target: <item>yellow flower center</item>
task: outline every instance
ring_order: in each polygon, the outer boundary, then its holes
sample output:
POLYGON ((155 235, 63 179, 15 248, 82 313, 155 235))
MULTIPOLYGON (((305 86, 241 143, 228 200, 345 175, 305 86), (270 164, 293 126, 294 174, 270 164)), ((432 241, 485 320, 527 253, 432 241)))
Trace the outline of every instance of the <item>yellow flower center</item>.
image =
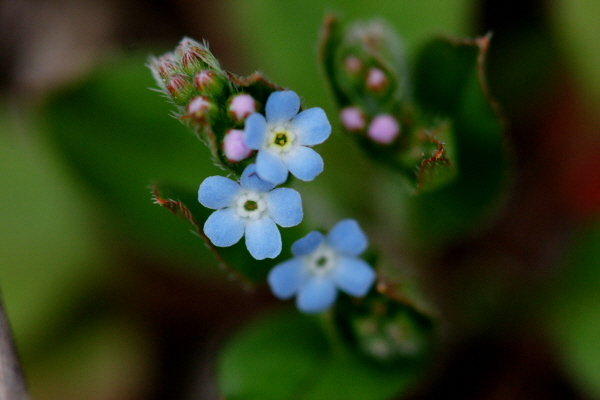
POLYGON ((267 147, 272 151, 278 153, 285 153, 289 152, 292 148, 295 140, 295 134, 285 126, 276 126, 271 128, 267 138, 267 147))

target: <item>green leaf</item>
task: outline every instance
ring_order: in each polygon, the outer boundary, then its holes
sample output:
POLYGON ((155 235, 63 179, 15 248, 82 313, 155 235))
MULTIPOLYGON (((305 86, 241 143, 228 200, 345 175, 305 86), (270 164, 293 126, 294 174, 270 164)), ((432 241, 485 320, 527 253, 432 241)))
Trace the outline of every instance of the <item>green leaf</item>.
POLYGON ((593 397, 600 397, 600 327, 600 267, 600 224, 597 220, 592 226, 588 227, 578 234, 561 265, 562 273, 558 275, 553 285, 548 286, 547 297, 549 306, 547 331, 554 342, 553 348, 557 349, 558 357, 570 378, 593 397))
POLYGON ((197 238, 182 227, 181 223, 166 213, 162 213, 151 203, 148 183, 165 179, 185 187, 198 187, 204 178, 221 172, 213 164, 208 150, 176 120, 168 117, 170 105, 149 88, 153 86, 152 77, 144 66, 147 53, 112 59, 83 80, 54 94, 37 112, 42 119, 54 145, 94 199, 94 206, 105 212, 113 228, 110 239, 114 247, 123 246, 138 247, 149 257, 178 260, 175 265, 188 265, 183 260, 197 259, 210 266, 213 258, 197 238))
POLYGON ((336 398, 351 400, 384 400, 402 392, 414 381, 415 371, 409 368, 385 369, 354 356, 341 347, 331 348, 317 320, 294 312, 290 314, 271 315, 255 322, 236 334, 226 345, 221 353, 218 367, 219 383, 223 396, 229 400, 247 400, 254 399, 269 400, 298 399, 322 400, 336 398))
POLYGON ((193 225, 194 229, 203 240, 206 246, 215 256, 219 264, 219 266, 243 282, 250 285, 254 282, 264 278, 272 265, 268 262, 261 262, 251 257, 242 240, 233 246, 225 248, 216 248, 204 233, 202 227, 207 219, 214 210, 208 209, 200 204, 197 199, 197 192, 175 187, 171 185, 159 184, 155 184, 153 188, 154 202, 170 211, 175 215, 189 222, 193 225))
POLYGON ((501 194, 507 183, 509 174, 509 164, 503 136, 503 126, 499 118, 496 105, 489 96, 485 81, 485 57, 490 41, 490 35, 472 40, 460 40, 438 39, 431 41, 422 51, 416 64, 414 94, 419 106, 425 113, 425 117, 433 121, 443 119, 451 121, 454 140, 454 161, 458 170, 457 179, 450 184, 438 190, 429 192, 410 200, 408 215, 411 216, 413 229, 418 236, 432 244, 454 236, 466 234, 489 220, 499 203, 501 194))

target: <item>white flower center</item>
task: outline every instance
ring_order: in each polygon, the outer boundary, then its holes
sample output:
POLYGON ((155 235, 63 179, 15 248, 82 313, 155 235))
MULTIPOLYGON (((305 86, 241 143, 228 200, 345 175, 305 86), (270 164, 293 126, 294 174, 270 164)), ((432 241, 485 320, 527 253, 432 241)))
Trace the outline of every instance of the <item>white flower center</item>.
POLYGON ((237 198, 234 205, 239 216, 246 219, 257 220, 261 218, 266 211, 267 205, 263 194, 253 191, 243 191, 237 198))
POLYGON ((322 242, 315 251, 304 258, 304 265, 308 274, 321 276, 330 274, 337 266, 337 260, 338 256, 337 252, 328 245, 322 242))
POLYGON ((281 125, 270 126, 267 136, 267 148, 274 152, 279 153, 287 153, 293 148, 293 144, 297 136, 287 126, 281 125))

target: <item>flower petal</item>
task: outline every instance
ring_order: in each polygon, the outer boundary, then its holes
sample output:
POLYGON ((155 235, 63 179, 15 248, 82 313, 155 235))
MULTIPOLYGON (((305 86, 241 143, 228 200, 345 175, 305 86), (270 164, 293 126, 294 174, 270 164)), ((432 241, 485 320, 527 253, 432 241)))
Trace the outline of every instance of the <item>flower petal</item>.
POLYGON ((230 246, 238 242, 244 233, 245 223, 243 220, 237 217, 234 209, 230 208, 224 208, 216 211, 209 216, 204 225, 204 232, 215 246, 224 247, 230 246))
POLYGON ((297 306, 300 311, 307 313, 315 313, 323 311, 332 306, 337 296, 337 291, 333 282, 328 279, 308 279, 299 289, 296 301, 297 306))
POLYGON ((299 193, 293 189, 287 188, 277 188, 266 195, 267 206, 269 214, 275 223, 283 227, 290 227, 298 225, 302 220, 303 216, 302 201, 299 193))
POLYGON ((322 242, 324 238, 323 233, 316 231, 312 231, 302 238, 293 243, 291 250, 293 255, 297 257, 304 256, 313 253, 319 246, 322 242))
POLYGON ((324 142, 329 136, 332 130, 331 125, 323 109, 316 107, 300 112, 292 121, 292 125, 301 145, 310 146, 316 145, 324 142))
POLYGON ((260 260, 267 258, 275 258, 281 253, 282 245, 281 236, 277 227, 272 219, 268 217, 246 223, 246 245, 250 253, 255 259, 260 260))
POLYGON ((296 116, 300 108, 300 98, 294 91, 288 90, 282 91, 274 91, 269 97, 266 104, 266 118, 269 123, 278 122, 289 121, 296 116))
POLYGON ((275 184, 266 181, 260 178, 257 173, 255 164, 249 164, 245 169, 242 174, 240 182, 242 188, 256 191, 261 192, 267 192, 271 190, 275 187, 275 184))
POLYGON ((278 298, 284 300, 292 297, 297 292, 302 280, 302 260, 298 258, 293 258, 277 265, 270 271, 267 279, 272 292, 278 298))
POLYGON ((237 183, 227 178, 220 176, 212 176, 205 179, 199 187, 198 196, 199 202, 205 207, 213 209, 220 209, 229 206, 233 201, 235 197, 240 191, 240 185, 237 183))
POLYGON ((257 172, 260 178, 276 185, 283 183, 287 179, 288 173, 288 169, 282 160, 275 154, 266 150, 262 150, 258 152, 256 160, 256 166, 257 172))
POLYGON ((357 221, 353 219, 346 219, 337 223, 329 232, 327 236, 327 241, 339 252, 344 255, 353 256, 357 256, 363 253, 367 247, 368 243, 367 237, 361 229, 357 221))
POLYGON ((320 155, 311 148, 303 146, 297 146, 293 151, 292 149, 285 160, 285 163, 292 174, 299 179, 305 181, 311 181, 319 174, 323 171, 324 167, 323 161, 320 155))
POLYGON ((365 295, 374 282, 376 277, 375 273, 368 263, 361 259, 352 257, 343 257, 343 256, 338 259, 338 264, 332 276, 332 278, 339 288, 349 294, 356 297, 361 297, 365 295))
POLYGON ((251 149, 257 150, 261 149, 264 145, 267 129, 267 124, 264 116, 258 113, 254 113, 247 118, 245 122, 244 135, 244 141, 246 145, 251 149))

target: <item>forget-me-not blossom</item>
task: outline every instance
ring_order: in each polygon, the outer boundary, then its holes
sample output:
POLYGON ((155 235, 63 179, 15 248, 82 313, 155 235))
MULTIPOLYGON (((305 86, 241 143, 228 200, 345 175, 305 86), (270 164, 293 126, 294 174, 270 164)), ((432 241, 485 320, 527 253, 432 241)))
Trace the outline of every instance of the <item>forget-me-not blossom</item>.
POLYGON ((326 236, 316 230, 295 242, 292 246, 292 252, 295 257, 276 266, 271 270, 268 276, 268 282, 274 295, 282 300, 291 298, 296 294, 296 303, 299 310, 308 313, 322 312, 332 306, 337 297, 337 289, 341 290, 352 296, 361 297, 366 294, 375 281, 375 273, 368 263, 358 257, 367 247, 367 238, 355 220, 351 219, 346 219, 337 223, 326 236))
POLYGON ((303 217, 301 198, 298 192, 289 188, 280 188, 274 189, 274 184, 260 179, 256 172, 255 164, 249 164, 244 171, 239 183, 221 176, 214 176, 206 178, 200 186, 198 194, 199 202, 206 207, 217 210, 209 216, 204 225, 204 232, 215 246, 224 247, 230 246, 236 243, 245 235, 247 248, 252 256, 257 259, 274 258, 280 254, 282 246, 281 236, 276 224, 285 227, 291 227, 299 224, 303 217))
POLYGON ((323 171, 323 161, 320 155, 308 146, 313 146, 324 142, 329 136, 331 132, 331 126, 324 111, 317 107, 308 109, 298 113, 300 106, 300 98, 295 92, 288 90, 273 92, 268 98, 265 109, 266 117, 258 113, 251 114, 245 121, 244 138, 246 145, 253 150, 258 150, 256 161, 257 172, 261 179, 277 184, 281 184, 287 179, 288 171, 297 178, 304 181, 310 181, 323 171))

